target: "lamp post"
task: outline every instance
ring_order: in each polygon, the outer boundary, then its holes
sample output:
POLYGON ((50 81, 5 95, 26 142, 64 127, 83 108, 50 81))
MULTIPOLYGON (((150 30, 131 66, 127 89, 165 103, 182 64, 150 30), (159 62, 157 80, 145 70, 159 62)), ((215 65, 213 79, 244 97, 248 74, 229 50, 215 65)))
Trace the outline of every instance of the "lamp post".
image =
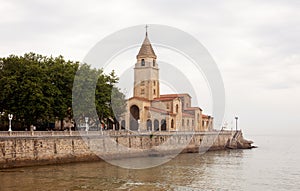
POLYGON ((238 120, 238 116, 235 116, 236 124, 236 132, 237 130, 238 120))
POLYGON ((9 124, 9 130, 7 131, 12 131, 11 126, 11 121, 13 117, 13 114, 8 114, 9 124))
POLYGON ((86 131, 90 130, 89 129, 88 123, 89 117, 85 117, 86 127, 86 131))

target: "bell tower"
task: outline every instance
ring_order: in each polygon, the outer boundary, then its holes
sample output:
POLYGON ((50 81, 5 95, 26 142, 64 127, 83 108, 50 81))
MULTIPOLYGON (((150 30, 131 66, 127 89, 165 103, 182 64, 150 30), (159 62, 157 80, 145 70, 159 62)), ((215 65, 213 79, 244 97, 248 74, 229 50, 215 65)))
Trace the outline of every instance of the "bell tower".
POLYGON ((149 26, 146 26, 146 33, 145 38, 137 56, 136 55, 137 61, 134 70, 134 97, 138 97, 147 99, 148 100, 153 100, 154 98, 158 98, 160 94, 159 81, 159 69, 157 64, 156 61, 157 56, 155 54, 151 44, 148 38, 147 27, 149 26))

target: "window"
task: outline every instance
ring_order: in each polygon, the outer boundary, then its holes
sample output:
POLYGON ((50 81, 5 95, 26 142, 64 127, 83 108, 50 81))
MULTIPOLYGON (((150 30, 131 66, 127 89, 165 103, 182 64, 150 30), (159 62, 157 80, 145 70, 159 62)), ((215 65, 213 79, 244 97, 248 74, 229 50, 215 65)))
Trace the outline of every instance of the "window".
POLYGON ((153 81, 153 86, 156 86, 156 81, 153 81))
POLYGON ((173 130, 174 126, 174 120, 172 118, 171 123, 171 127, 173 130))
POLYGON ((189 120, 187 120, 187 126, 189 126, 189 120))
POLYGON ((184 126, 184 119, 182 119, 182 126, 184 126))
POLYGON ((155 96, 156 92, 155 89, 153 89, 153 93, 155 96))
POLYGON ((176 105, 176 113, 178 113, 178 112, 179 107, 177 103, 176 105))
POLYGON ((141 81, 140 85, 143 86, 145 85, 145 81, 141 81))
POLYGON ((141 94, 142 96, 145 92, 145 89, 141 89, 141 94))
POLYGON ((126 128, 125 123, 126 125, 125 120, 122 120, 121 123, 121 129, 125 129, 126 128))
POLYGON ((194 126, 194 120, 192 120, 192 126, 194 126))
POLYGON ((153 62, 153 68, 155 65, 156 61, 154 59, 153 62))
POLYGON ((145 60, 143 58, 141 61, 141 66, 145 66, 145 60))
POLYGON ((167 120, 163 119, 161 121, 161 131, 166 131, 166 121, 167 120))

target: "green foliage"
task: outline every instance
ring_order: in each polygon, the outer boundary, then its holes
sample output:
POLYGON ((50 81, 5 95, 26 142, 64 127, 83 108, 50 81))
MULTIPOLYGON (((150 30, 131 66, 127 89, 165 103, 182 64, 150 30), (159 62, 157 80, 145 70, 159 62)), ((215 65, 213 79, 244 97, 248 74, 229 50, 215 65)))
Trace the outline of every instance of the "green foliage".
MULTIPOLYGON (((81 115, 88 115, 92 106, 96 106, 98 116, 109 117, 113 116, 112 107, 105 103, 111 103, 111 96, 115 96, 118 104, 122 109, 122 104, 125 103, 123 94, 114 85, 119 81, 113 72, 106 76, 101 69, 91 69, 89 65, 85 64, 79 64, 79 62, 67 61, 61 56, 54 58, 32 53, 21 56, 12 55, 6 58, 0 58, 0 112, 10 113, 14 113, 14 119, 19 125, 20 129, 28 128, 32 124, 44 124, 55 121, 56 118, 62 120, 65 116, 72 117, 68 108, 72 108, 72 96, 78 98, 82 101, 80 110, 86 112, 81 115), (77 81, 81 83, 74 83, 78 86, 73 88, 74 77, 81 73, 77 81), (76 89, 81 91, 76 91, 75 95, 71 95, 76 89), (94 88, 95 92, 89 91, 94 88)), ((118 113, 123 112, 119 108, 118 113)))

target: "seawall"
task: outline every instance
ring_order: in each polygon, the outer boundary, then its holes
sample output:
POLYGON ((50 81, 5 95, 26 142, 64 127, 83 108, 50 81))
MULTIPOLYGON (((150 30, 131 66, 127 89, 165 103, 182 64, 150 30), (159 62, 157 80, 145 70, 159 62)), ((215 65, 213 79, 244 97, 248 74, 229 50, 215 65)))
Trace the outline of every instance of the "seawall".
POLYGON ((229 148, 251 148, 251 142, 245 142, 241 131, 224 131, 202 132, 139 132, 139 133, 120 131, 92 131, 88 132, 68 131, 38 132, 0 132, 0 168, 9 168, 26 166, 65 163, 83 161, 92 161, 104 159, 114 159, 130 157, 167 155, 175 152, 204 152, 208 150, 219 150, 229 148))

